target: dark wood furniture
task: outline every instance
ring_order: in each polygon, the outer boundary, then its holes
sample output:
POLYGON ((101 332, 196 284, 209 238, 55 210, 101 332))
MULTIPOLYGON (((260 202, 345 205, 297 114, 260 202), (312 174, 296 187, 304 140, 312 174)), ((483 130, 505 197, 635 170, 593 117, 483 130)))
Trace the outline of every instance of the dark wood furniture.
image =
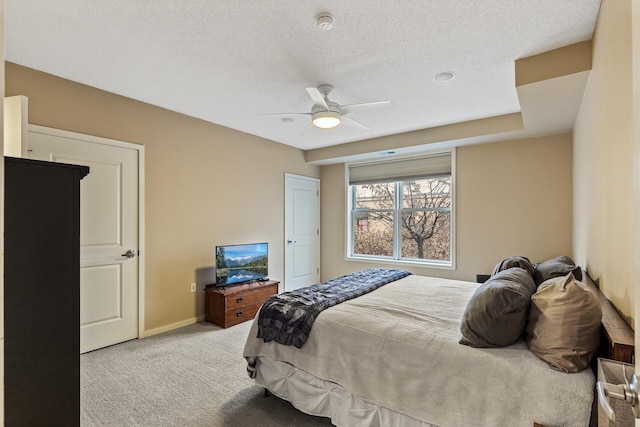
POLYGON ((5 426, 80 426, 80 348, 79 344, 80 218, 80 181, 89 171, 88 167, 5 157, 5 294, 4 307, 5 319, 4 368, 5 426))
POLYGON ((602 311, 601 332, 601 339, 598 357, 605 358, 621 362, 630 363, 634 363, 634 332, 610 301, 599 291, 598 283, 592 280, 587 272, 583 271, 583 282, 593 289, 600 303, 602 311))
MULTIPOLYGON (((599 357, 613 360, 619 362, 633 363, 634 353, 634 332, 610 301, 600 292, 598 282, 591 279, 587 271, 583 271, 583 278, 582 282, 588 285, 592 289, 599 300, 602 312, 600 346, 598 353, 592 363, 592 368, 598 380, 598 376, 597 359, 599 357)), ((600 415, 601 409, 598 403, 598 395, 594 389, 594 398, 593 402, 590 426, 594 426, 598 425, 598 419, 600 415)))
POLYGON ((278 293, 278 281, 258 281, 250 283, 230 286, 226 288, 218 288, 214 285, 208 285, 206 288, 206 321, 213 323, 224 328, 232 326, 254 318, 260 307, 270 296, 278 293))

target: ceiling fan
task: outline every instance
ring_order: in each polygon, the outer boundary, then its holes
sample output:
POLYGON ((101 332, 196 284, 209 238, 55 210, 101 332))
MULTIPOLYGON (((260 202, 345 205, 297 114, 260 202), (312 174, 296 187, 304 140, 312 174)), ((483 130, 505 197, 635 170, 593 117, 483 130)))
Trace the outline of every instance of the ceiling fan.
POLYGON ((268 115, 282 115, 286 116, 293 115, 307 115, 311 116, 311 123, 316 127, 323 129, 329 129, 334 128, 342 123, 359 129, 368 130, 368 127, 349 117, 347 115, 354 112, 391 104, 391 101, 379 101, 346 105, 340 105, 329 100, 328 96, 335 87, 327 84, 323 84, 316 87, 305 88, 314 103, 309 113, 289 113, 267 114, 268 115))

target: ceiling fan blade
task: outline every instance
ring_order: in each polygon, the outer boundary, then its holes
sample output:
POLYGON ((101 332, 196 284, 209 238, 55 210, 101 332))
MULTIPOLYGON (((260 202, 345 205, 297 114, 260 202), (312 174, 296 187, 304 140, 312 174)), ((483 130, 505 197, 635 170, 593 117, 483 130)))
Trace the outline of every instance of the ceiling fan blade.
POLYGON ((309 88, 305 88, 312 99, 315 105, 321 106, 327 110, 329 112, 329 108, 322 94, 317 88, 311 87, 309 88))
POLYGON ((382 106, 389 105, 391 104, 391 101, 374 101, 376 102, 361 103, 357 104, 343 105, 339 106, 340 110, 343 114, 349 114, 357 111, 361 111, 382 106))
POLYGON ((363 130, 370 130, 370 128, 351 118, 347 116, 343 115, 341 117, 341 123, 351 127, 363 130))

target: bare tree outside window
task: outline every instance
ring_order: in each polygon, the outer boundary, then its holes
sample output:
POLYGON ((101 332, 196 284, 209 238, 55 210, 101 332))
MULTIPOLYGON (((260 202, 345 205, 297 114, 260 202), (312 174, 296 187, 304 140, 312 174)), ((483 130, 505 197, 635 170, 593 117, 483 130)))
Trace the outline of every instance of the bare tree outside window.
POLYGON ((367 220, 367 228, 353 227, 353 252, 357 255, 366 255, 394 257, 394 246, 398 247, 398 258, 423 260, 450 261, 451 181, 450 176, 391 182, 384 182, 353 185, 353 223, 360 223, 363 219, 367 220), (395 221, 399 221, 399 244, 396 246, 395 229, 395 221))
POLYGON ((432 178, 401 182, 402 190, 401 228, 402 232, 402 258, 410 258, 440 260, 450 260, 450 239, 451 179, 447 178, 432 178))

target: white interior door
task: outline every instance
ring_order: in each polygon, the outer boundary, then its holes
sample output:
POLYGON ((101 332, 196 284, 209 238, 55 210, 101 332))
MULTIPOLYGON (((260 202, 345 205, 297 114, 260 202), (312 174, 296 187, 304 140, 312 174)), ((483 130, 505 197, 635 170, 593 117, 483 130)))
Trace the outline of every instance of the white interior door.
POLYGON ((312 285, 319 282, 320 276, 320 183, 318 179, 289 174, 285 174, 285 290, 288 291, 312 285))
POLYGON ((138 337, 139 239, 139 151, 134 145, 59 130, 30 126, 29 135, 29 158, 89 166, 90 174, 81 181, 81 197, 80 240, 81 244, 80 299, 80 347, 82 353, 138 337))

